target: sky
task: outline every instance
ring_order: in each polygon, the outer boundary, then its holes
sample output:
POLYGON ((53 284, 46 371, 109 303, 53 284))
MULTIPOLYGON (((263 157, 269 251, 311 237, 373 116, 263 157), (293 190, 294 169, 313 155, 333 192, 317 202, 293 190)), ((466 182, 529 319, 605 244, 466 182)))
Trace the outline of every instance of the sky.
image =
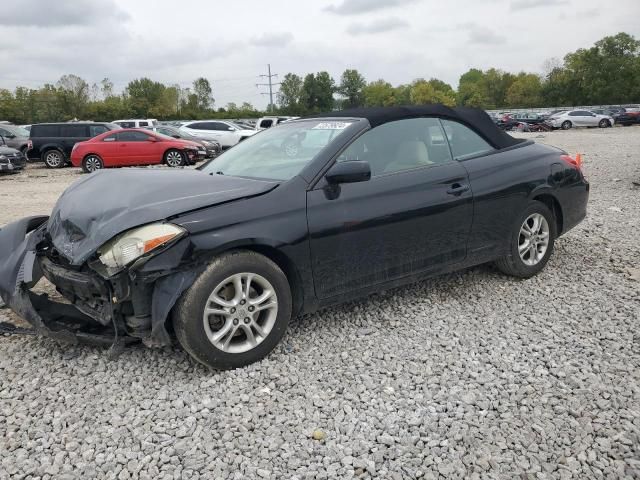
POLYGON ((0 88, 38 87, 68 73, 79 75, 91 84, 108 77, 120 92, 131 79, 145 76, 164 83, 187 87, 200 75, 210 80, 217 106, 246 101, 261 109, 268 104, 267 88, 255 86, 264 82, 269 62, 276 82, 289 72, 301 74, 326 70, 337 80, 346 68, 356 68, 370 81, 382 78, 394 84, 407 83, 416 78, 439 78, 456 87, 460 75, 470 68, 498 68, 509 71, 543 72, 545 61, 593 44, 602 37, 624 31, 640 38, 640 0, 378 0, 249 0, 220 2, 211 0, 24 0, 7 2, 0 10, 0 88))

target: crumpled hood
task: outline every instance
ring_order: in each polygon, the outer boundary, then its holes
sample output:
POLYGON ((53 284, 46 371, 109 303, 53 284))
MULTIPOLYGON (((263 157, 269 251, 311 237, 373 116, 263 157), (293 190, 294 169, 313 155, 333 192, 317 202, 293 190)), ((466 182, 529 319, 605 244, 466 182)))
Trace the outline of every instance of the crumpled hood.
POLYGON ((58 200, 48 221, 47 230, 56 249, 73 265, 82 265, 94 251, 117 234, 137 226, 160 220, 196 209, 266 193, 276 187, 278 183, 217 175, 211 175, 195 170, 122 169, 110 171, 100 171, 93 173, 71 185, 58 200))

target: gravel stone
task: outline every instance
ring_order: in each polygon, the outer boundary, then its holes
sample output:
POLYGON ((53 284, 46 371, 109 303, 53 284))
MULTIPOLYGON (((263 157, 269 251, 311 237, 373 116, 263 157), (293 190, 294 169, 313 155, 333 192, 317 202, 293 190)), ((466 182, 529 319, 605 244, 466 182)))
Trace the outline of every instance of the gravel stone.
MULTIPOLYGON (((26 336, 0 336, 0 480, 70 478, 123 479, 323 479, 346 478, 381 479, 511 479, 640 478, 640 224, 640 172, 640 127, 556 131, 537 138, 537 134, 516 134, 561 147, 571 154, 582 153, 591 188, 588 219, 556 242, 556 252, 543 273, 525 282, 508 278, 486 265, 391 290, 294 320, 281 345, 266 360, 238 371, 212 372, 198 365, 177 347, 157 350, 134 346, 110 361, 105 349, 59 344, 45 338, 26 336)), ((0 225, 23 216, 49 212, 63 188, 82 176, 74 169, 49 169, 30 163, 25 173, 0 177, 0 225)), ((24 325, 9 309, 0 309, 0 320, 24 325)), ((44 281, 37 289, 55 295, 55 290, 44 281)))

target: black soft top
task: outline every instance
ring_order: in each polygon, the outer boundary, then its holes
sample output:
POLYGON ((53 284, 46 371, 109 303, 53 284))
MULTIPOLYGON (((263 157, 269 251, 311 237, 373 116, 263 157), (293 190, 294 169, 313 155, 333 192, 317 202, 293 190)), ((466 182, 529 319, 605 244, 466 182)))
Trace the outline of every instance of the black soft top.
POLYGON ((500 149, 510 147, 524 141, 523 139, 516 139, 499 129, 485 111, 476 108, 462 107, 451 108, 440 104, 429 104, 429 105, 355 108, 314 115, 305 118, 364 118, 368 120, 372 128, 388 122, 404 119, 431 116, 445 118, 458 121, 470 127, 488 141, 495 148, 500 149))

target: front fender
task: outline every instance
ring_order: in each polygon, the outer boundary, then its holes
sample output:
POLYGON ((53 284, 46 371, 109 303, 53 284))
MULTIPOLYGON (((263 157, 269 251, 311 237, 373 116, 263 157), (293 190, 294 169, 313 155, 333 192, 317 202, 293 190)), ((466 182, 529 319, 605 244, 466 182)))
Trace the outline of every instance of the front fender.
POLYGON ((0 296, 6 303, 10 305, 10 297, 14 296, 22 283, 31 283, 37 281, 41 277, 34 278, 35 247, 43 238, 44 231, 43 227, 49 216, 30 216, 17 221, 0 228, 0 296))

